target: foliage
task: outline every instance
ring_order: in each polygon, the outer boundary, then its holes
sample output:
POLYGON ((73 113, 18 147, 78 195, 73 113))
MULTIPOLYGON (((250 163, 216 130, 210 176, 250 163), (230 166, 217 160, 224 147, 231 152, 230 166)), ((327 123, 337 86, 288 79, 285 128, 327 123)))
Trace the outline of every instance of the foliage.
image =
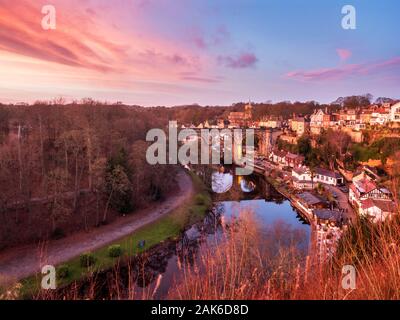
POLYGON ((64 264, 64 265, 59 266, 57 269, 57 275, 60 279, 64 279, 68 277, 70 275, 70 271, 69 266, 64 264))
POLYGON ((121 247, 121 245, 117 244, 116 245, 112 245, 108 247, 108 253, 110 257, 115 258, 120 257, 122 255, 123 251, 121 247))
POLYGON ((80 266, 84 268, 87 268, 94 265, 96 263, 96 259, 94 255, 91 253, 85 253, 81 255, 80 256, 80 266))

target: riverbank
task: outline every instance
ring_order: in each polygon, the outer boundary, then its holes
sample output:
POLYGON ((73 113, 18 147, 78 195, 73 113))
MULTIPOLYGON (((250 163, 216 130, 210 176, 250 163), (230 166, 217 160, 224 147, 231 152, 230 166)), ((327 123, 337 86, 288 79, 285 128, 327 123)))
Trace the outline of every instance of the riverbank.
MULTIPOLYGON (((79 241, 67 246, 64 244, 60 247, 51 247, 53 255, 49 257, 50 245, 41 260, 35 247, 28 257, 36 263, 31 262, 30 269, 24 264, 24 257, 20 260, 12 260, 18 263, 18 268, 12 268, 12 263, 0 262, 0 273, 10 274, 4 271, 8 269, 12 275, 13 270, 18 270, 19 274, 15 275, 16 279, 26 278, 21 281, 22 287, 20 291, 23 297, 29 297, 39 289, 41 276, 38 272, 39 265, 48 264, 57 265, 56 270, 67 270, 67 274, 57 280, 58 287, 62 287, 96 272, 113 267, 119 259, 128 258, 145 251, 159 243, 178 236, 188 226, 203 218, 211 205, 211 198, 207 190, 199 178, 193 174, 181 173, 179 195, 162 203, 160 207, 147 214, 145 220, 128 225, 122 223, 116 226, 112 236, 104 237, 104 229, 99 230, 98 235, 88 234, 86 240, 89 242, 79 241), (81 266, 79 255, 89 251, 94 258, 95 264, 88 268, 81 266), (110 257, 108 248, 112 245, 120 246, 123 252, 121 257, 110 257), (139 248, 138 243, 142 240, 144 245, 139 248), (69 254, 61 254, 67 250, 69 254)), ((111 228, 110 225, 103 228, 111 228)))

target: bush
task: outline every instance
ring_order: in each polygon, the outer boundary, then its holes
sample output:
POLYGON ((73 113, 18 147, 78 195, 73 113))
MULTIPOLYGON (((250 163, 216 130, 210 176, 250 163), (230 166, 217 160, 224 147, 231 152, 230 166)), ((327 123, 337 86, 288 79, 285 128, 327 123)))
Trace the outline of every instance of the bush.
POLYGON ((57 269, 57 274, 60 279, 64 279, 68 277, 70 273, 69 266, 67 265, 62 265, 58 268, 57 269))
POLYGON ((96 258, 90 253, 85 253, 80 256, 80 263, 81 267, 85 267, 86 268, 91 266, 95 264, 96 262, 96 258))
POLYGON ((195 197, 195 201, 197 205, 204 205, 206 202, 206 200, 204 196, 200 194, 195 197))
POLYGON ((116 258, 121 256, 123 251, 120 245, 113 245, 108 247, 108 253, 109 257, 116 258))

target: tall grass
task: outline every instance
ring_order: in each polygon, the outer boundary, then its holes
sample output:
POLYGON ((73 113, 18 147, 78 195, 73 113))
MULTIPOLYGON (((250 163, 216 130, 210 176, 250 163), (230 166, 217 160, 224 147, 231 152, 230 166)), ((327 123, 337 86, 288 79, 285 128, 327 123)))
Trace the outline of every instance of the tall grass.
POLYGON ((281 244, 281 239, 277 238, 278 244, 274 247, 272 243, 260 243, 264 238, 257 232, 256 222, 249 219, 243 219, 236 229, 226 230, 226 240, 216 247, 205 251, 197 265, 184 267, 185 279, 171 291, 169 298, 190 299, 254 299, 258 300, 283 299, 331 300, 354 299, 400 299, 400 222, 398 217, 384 223, 375 224, 363 219, 355 222, 341 240, 336 254, 331 260, 321 263, 315 257, 302 255, 294 243, 281 244), (344 289, 341 284, 344 277, 342 267, 346 265, 353 265, 356 269, 356 289, 344 289))

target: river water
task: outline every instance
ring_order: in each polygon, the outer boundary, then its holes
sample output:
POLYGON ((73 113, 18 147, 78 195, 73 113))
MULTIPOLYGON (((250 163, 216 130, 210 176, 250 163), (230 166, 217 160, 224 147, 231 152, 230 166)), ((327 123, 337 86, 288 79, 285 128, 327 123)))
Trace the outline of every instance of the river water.
MULTIPOLYGON (((310 240, 310 227, 284 197, 280 194, 267 182, 263 178, 256 176, 241 177, 233 176, 231 172, 213 174, 212 188, 215 194, 213 210, 207 216, 202 223, 194 225, 184 233, 182 240, 177 245, 173 253, 157 262, 163 264, 161 276, 154 298, 162 299, 166 296, 171 287, 182 279, 181 271, 182 251, 189 251, 195 257, 201 255, 202 251, 217 244, 222 236, 222 227, 223 221, 231 221, 238 218, 242 214, 251 214, 260 232, 271 239, 278 241, 282 244, 283 238, 288 244, 295 242, 302 251, 307 252, 310 240)), ((152 293, 156 280, 149 286, 147 293, 152 293)), ((188 252, 184 252, 186 257, 188 252)))
MULTIPOLYGON (((279 242, 279 246, 295 243, 298 248, 306 253, 309 247, 311 228, 301 217, 286 199, 261 177, 255 175, 243 177, 235 176, 229 171, 225 173, 215 172, 212 177, 213 203, 213 208, 201 223, 197 223, 184 232, 178 241, 169 241, 156 247, 145 254, 143 259, 133 262, 136 269, 135 299, 162 299, 166 297, 171 288, 182 280, 182 263, 193 264, 201 255, 203 250, 208 250, 222 241, 224 223, 237 219, 242 215, 251 215, 259 232, 269 242, 279 242)), ((106 283, 110 277, 111 270, 99 276, 104 283, 97 298, 109 298, 109 292, 112 291, 106 283)), ((120 273, 121 278, 128 278, 132 270, 122 266, 120 273)), ((129 289, 125 284, 125 291, 129 293, 129 289)))

